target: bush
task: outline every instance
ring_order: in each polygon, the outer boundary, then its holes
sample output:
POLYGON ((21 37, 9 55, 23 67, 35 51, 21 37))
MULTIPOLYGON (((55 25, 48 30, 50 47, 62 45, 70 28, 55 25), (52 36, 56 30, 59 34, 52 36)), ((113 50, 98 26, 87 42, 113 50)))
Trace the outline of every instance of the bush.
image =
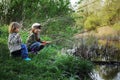
POLYGON ((59 53, 57 57, 56 58, 56 62, 55 60, 54 64, 58 69, 62 71, 62 74, 66 77, 70 77, 74 76, 74 79, 76 75, 76 79, 80 79, 81 78, 86 76, 84 75, 86 75, 90 72, 91 72, 93 67, 92 63, 86 60, 83 60, 79 58, 72 55, 65 55, 67 54, 62 55, 60 54, 59 56, 59 53))
POLYGON ((8 37, 8 26, 6 25, 2 26, 0 26, 0 37, 8 37))
POLYGON ((113 27, 114 29, 120 31, 120 22, 116 23, 113 25, 113 27))
POLYGON ((88 30, 92 30, 96 29, 97 26, 100 26, 100 20, 96 15, 92 15, 88 17, 87 18, 87 19, 84 24, 85 27, 84 28, 88 30))

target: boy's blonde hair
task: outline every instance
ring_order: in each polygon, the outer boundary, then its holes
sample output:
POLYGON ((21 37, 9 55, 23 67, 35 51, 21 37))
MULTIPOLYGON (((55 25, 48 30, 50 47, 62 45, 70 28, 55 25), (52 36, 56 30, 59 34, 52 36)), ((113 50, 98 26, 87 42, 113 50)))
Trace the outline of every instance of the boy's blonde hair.
POLYGON ((30 33, 34 33, 35 29, 36 28, 32 28, 30 31, 30 33))
POLYGON ((20 28, 22 26, 17 22, 12 22, 11 24, 10 22, 9 29, 9 33, 14 33, 16 29, 16 28, 20 28))
POLYGON ((35 29, 41 29, 41 27, 42 27, 40 23, 34 23, 31 28, 31 31, 29 32, 34 33, 35 29))

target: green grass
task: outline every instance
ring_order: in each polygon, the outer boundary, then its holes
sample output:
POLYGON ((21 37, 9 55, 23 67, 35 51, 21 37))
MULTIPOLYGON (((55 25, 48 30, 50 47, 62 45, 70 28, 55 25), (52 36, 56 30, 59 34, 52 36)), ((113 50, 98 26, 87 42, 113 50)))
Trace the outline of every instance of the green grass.
MULTIPOLYGON (((36 55, 32 54, 29 54, 30 58, 32 58, 32 60, 28 62, 23 60, 20 58, 13 58, 9 56, 9 51, 7 45, 7 37, 8 35, 6 27, 4 26, 5 27, 0 27, 1 31, 0 38, 0 74, 0 80, 81 80, 79 79, 85 80, 89 80, 88 73, 92 70, 93 66, 92 63, 86 60, 83 60, 77 57, 71 56, 73 55, 62 54, 58 52, 60 49, 60 47, 54 44, 47 45, 44 49, 39 52, 40 53, 36 55)), ((24 43, 25 41, 26 36, 27 38, 27 33, 23 34, 20 35, 22 36, 24 43)), ((46 37, 42 39, 50 40, 50 38, 46 37)))

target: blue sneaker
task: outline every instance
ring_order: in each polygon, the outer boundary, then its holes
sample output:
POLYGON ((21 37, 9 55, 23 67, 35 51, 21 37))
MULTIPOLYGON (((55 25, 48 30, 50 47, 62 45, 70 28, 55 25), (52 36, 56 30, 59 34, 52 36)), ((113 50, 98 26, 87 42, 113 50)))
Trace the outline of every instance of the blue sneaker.
POLYGON ((32 59, 28 58, 23 59, 26 61, 30 61, 32 59))

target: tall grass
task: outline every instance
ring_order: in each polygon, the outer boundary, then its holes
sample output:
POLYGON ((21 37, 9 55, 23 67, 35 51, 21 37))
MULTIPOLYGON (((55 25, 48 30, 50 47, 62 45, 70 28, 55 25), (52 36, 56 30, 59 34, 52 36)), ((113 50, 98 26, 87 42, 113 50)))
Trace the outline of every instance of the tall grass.
MULTIPOLYGON (((84 60, 80 59, 80 58, 65 54, 62 54, 58 52, 60 49, 59 45, 53 44, 48 45, 36 55, 33 54, 29 54, 29 55, 32 59, 32 61, 27 62, 23 60, 20 58, 11 58, 9 55, 9 51, 7 47, 7 37, 8 35, 7 28, 5 25, 4 27, 0 27, 0 62, 0 71, 1 75, 0 76, 0 80, 89 80, 90 78, 89 79, 88 73, 92 70, 93 66, 91 62, 84 60)), ((26 39, 28 33, 24 32, 21 32, 21 34, 24 44, 26 39)), ((48 40, 51 38, 45 37, 42 38, 48 40)))

